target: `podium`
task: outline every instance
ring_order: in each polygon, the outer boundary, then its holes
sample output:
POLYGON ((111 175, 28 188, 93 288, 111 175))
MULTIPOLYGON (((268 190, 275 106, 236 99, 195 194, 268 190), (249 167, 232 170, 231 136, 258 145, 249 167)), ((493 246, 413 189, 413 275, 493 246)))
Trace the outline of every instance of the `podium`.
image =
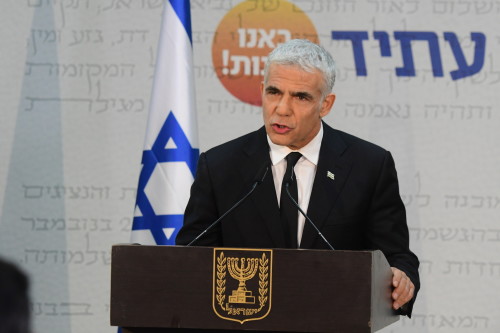
POLYGON ((379 251, 346 251, 283 249, 246 249, 170 246, 114 245, 112 250, 110 325, 122 327, 124 333, 148 333, 204 331, 209 332, 252 331, 279 332, 374 332, 398 320, 400 316, 392 309, 391 292, 392 272, 383 254, 379 251))

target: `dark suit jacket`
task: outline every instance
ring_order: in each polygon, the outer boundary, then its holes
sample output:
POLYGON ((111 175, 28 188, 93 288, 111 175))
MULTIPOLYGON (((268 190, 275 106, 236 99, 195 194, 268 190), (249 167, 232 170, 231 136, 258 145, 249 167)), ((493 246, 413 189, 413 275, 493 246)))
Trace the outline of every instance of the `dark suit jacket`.
MULTIPOLYGON (((336 250, 367 250, 378 249, 383 252, 391 266, 401 269, 408 275, 419 291, 418 258, 409 250, 409 239, 405 208, 400 197, 396 171, 393 159, 389 152, 375 145, 343 132, 334 129, 323 123, 324 132, 317 169, 307 213, 336 250), (327 177, 328 170, 334 174, 334 179, 327 177)), ((184 227, 178 232, 176 244, 187 244, 225 212, 249 191, 263 165, 270 164, 269 148, 264 127, 256 131, 221 145, 201 154, 198 164, 196 178, 191 189, 191 196, 185 212, 184 227)), ((272 175, 270 170, 263 182, 243 204, 227 216, 214 228, 197 241, 195 245, 258 248, 285 248, 284 232, 280 223, 280 213, 272 175)), ((312 249, 328 249, 327 245, 306 221, 300 247, 312 249)), ((413 300, 409 305, 405 314, 411 313, 413 300)))

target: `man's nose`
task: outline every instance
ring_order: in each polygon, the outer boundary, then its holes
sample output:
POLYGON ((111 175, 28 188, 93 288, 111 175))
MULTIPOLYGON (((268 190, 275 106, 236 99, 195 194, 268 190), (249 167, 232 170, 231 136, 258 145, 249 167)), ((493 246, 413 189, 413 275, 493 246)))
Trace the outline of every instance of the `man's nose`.
POLYGON ((276 105, 276 106, 275 110, 278 115, 283 116, 289 116, 291 113, 291 103, 290 105, 291 100, 289 96, 283 95, 279 100, 276 105))

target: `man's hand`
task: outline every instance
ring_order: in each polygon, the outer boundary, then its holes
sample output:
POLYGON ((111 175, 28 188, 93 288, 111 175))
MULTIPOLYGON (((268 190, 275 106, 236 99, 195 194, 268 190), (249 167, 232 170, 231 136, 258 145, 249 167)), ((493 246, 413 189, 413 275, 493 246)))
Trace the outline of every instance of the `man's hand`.
POLYGON ((394 288, 392 295, 392 299, 394 300, 393 304, 393 308, 396 310, 400 308, 409 301, 413 298, 415 289, 414 285, 407 275, 402 271, 394 267, 391 267, 393 273, 393 277, 392 284, 394 288))

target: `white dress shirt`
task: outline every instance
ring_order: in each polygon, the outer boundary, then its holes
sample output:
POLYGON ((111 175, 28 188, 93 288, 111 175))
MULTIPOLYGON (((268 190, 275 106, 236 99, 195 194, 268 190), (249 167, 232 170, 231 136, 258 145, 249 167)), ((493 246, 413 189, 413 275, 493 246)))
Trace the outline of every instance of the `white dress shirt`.
MULTIPOLYGON (((267 138, 270 148, 270 155, 272 166, 272 171, 278 203, 280 203, 282 181, 286 170, 286 162, 285 157, 291 152, 297 151, 301 153, 302 157, 298 161, 294 169, 297 182, 298 196, 298 204, 304 212, 307 212, 318 162, 321 143, 323 135, 322 123, 318 134, 305 146, 298 150, 292 150, 286 146, 275 145, 268 136, 267 138)), ((297 239, 300 247, 305 221, 305 217, 298 211, 298 222, 297 239)))

